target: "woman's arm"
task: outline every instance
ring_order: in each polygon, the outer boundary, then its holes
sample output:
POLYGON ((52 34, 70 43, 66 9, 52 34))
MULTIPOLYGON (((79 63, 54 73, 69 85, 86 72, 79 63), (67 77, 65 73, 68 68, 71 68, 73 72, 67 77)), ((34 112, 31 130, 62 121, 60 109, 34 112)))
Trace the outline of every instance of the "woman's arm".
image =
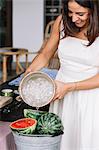
POLYGON ((96 75, 88 79, 82 81, 76 82, 74 82, 64 83, 56 80, 55 82, 56 84, 56 93, 53 100, 60 99, 62 99, 68 92, 80 90, 88 90, 92 89, 99 88, 99 74, 96 75))
POLYGON ((76 82, 75 83, 75 90, 86 90, 90 89, 99 88, 99 74, 96 75, 88 79, 82 81, 76 82))
POLYGON ((38 54, 32 62, 31 64, 27 69, 25 73, 26 74, 32 71, 36 71, 41 69, 42 67, 46 66, 46 63, 47 65, 49 61, 54 54, 58 47, 58 45, 60 37, 60 25, 62 17, 63 16, 59 16, 55 21, 55 23, 54 23, 51 35, 47 42, 43 48, 43 50, 42 48, 39 54, 38 54))

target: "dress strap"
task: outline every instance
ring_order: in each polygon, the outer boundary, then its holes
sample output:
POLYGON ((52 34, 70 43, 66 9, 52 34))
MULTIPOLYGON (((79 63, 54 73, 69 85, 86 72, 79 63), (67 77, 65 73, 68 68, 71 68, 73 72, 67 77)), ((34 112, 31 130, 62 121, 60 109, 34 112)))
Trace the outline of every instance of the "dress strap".
POLYGON ((63 19, 60 24, 60 38, 61 40, 64 36, 64 30, 63 19))

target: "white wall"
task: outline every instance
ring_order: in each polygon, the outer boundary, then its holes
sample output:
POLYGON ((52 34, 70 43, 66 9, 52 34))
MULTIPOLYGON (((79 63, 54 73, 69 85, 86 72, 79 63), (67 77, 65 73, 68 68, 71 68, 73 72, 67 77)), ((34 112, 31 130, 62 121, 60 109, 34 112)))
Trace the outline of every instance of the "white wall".
MULTIPOLYGON (((37 52, 39 49, 43 41, 43 10, 44 6, 43 1, 45 0, 13 0, 13 47, 17 47, 26 48, 31 52, 37 52)), ((29 55, 29 61, 31 61, 33 57, 32 55, 29 55)), ((21 59, 22 62, 25 59, 21 59)))

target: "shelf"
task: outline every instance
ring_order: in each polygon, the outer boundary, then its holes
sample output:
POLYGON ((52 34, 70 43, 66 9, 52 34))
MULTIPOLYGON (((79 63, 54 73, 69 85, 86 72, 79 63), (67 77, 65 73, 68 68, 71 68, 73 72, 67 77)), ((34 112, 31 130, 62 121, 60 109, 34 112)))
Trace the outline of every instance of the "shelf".
POLYGON ((50 14, 52 13, 47 13, 46 16, 56 16, 60 15, 60 13, 52 14, 54 13, 50 14))
POLYGON ((61 14, 62 6, 62 0, 44 0, 44 30, 45 28, 48 23, 49 22, 56 19, 56 17, 60 15, 61 14))

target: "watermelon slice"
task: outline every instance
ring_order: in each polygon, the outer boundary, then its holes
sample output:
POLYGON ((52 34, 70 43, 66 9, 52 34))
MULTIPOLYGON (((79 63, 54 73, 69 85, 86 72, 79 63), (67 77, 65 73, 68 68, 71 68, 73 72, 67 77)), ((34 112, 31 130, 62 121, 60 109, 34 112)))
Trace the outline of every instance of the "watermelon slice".
POLYGON ((37 124, 37 120, 36 119, 28 118, 21 118, 23 119, 19 119, 15 121, 10 124, 10 128, 14 131, 24 134, 32 134, 35 130, 37 124))

